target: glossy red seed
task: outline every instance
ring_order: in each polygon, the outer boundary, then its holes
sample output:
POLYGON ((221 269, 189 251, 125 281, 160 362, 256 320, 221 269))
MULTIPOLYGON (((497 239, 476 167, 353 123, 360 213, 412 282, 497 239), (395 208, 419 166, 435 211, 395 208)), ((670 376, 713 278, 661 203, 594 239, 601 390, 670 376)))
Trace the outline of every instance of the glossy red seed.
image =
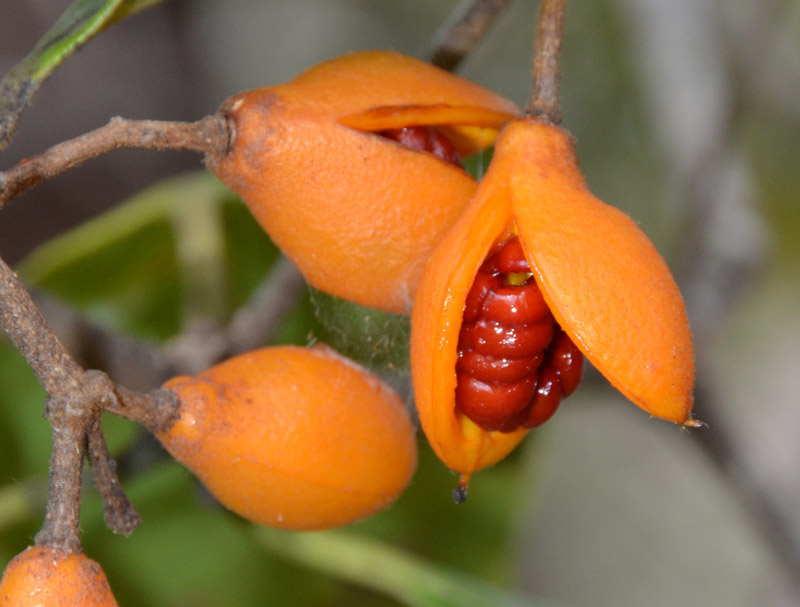
POLYGON ((536 374, 530 375, 516 382, 496 384, 483 382, 466 374, 459 374, 456 390, 456 401, 460 410, 472 420, 485 429, 490 430, 500 429, 509 416, 525 409, 536 391, 536 374))
POLYGON ((500 253, 498 260, 498 267, 500 272, 507 273, 525 273, 530 272, 530 268, 525 256, 519 239, 515 238, 506 242, 500 253))
POLYGON ((381 131, 380 135, 398 142, 405 147, 414 151, 422 151, 430 153, 447 162, 462 167, 461 157, 454 145, 449 139, 432 127, 426 126, 412 126, 398 129, 388 129, 381 131))
POLYGON ((495 251, 489 254, 479 269, 479 273, 491 274, 495 275, 499 273, 499 265, 498 267, 499 253, 495 251))
POLYGON ((463 372, 482 381, 496 383, 516 381, 530 374, 538 369, 544 358, 541 352, 529 357, 519 358, 498 358, 484 355, 474 349, 466 349, 460 353, 456 368, 458 372, 463 372))
POLYGON ((537 427, 552 417, 559 405, 562 397, 559 377, 556 371, 546 367, 542 367, 539 372, 537 385, 527 418, 522 424, 527 428, 532 428, 537 427))
POLYGON ((535 427, 550 418, 558 407, 562 398, 575 390, 581 378, 583 358, 581 353, 555 322, 533 277, 518 239, 514 238, 492 249, 483 263, 467 296, 458 346, 456 405, 460 411, 485 430, 512 432, 521 427, 535 427), (513 284, 509 274, 521 274, 529 276, 522 284, 513 284))
POLYGON ((429 151, 446 162, 462 167, 462 160, 460 155, 456 148, 449 139, 437 131, 431 128, 431 142, 429 151))
POLYGON ((554 319, 549 316, 536 323, 525 325, 507 326, 495 321, 481 319, 476 322, 472 331, 472 336, 475 348, 482 354, 499 357, 523 357, 535 355, 546 347, 552 339, 554 331, 554 319))
POLYGON ((483 305, 483 316, 488 319, 497 321, 506 325, 514 325, 535 323, 549 315, 550 311, 539 289, 533 281, 523 286, 504 286, 494 289, 486 295, 483 305))
POLYGON ((458 349, 459 353, 462 351, 474 349, 474 323, 463 323, 459 335, 458 349))
POLYGON ((571 395, 577 387, 582 377, 583 365, 583 355, 563 331, 558 331, 547 350, 547 366, 555 370, 559 375, 563 397, 571 395))
POLYGON ((475 322, 479 317, 486 297, 493 291, 502 287, 503 283, 503 278, 497 275, 479 272, 476 276, 473 284, 466 298, 465 307, 463 318, 464 322, 475 322))

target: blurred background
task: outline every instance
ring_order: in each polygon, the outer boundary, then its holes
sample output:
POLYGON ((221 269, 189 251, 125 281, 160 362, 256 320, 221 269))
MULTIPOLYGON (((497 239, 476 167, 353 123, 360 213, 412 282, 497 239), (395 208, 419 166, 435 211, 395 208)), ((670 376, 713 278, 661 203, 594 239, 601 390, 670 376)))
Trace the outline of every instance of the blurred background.
MULTIPOLYGON (((601 0, 568 4, 561 85, 564 123, 577 140, 581 166, 594 193, 635 218, 666 257, 686 297, 698 353, 697 417, 709 426, 689 433, 643 414, 592 372, 550 423, 531 434, 514 456, 475 477, 467 503, 456 508, 449 495, 457 480, 433 457, 420 434, 421 467, 408 493, 393 508, 338 535, 306 534, 259 533, 217 509, 182 468, 166 460, 130 425, 111 419, 106 430, 126 488, 145 521, 130 539, 112 535, 102 527, 99 500, 87 491, 84 530, 85 552, 102 563, 121 605, 362 605, 441 604, 374 587, 368 569, 347 576, 324 565, 324 541, 343 554, 365 537, 461 587, 496 591, 497 604, 560 604, 586 606, 794 606, 800 602, 800 404, 795 383, 800 363, 800 2, 793 0, 601 0)), ((227 0, 167 0, 117 24, 89 42, 44 84, 0 159, 2 170, 60 141, 102 125, 112 116, 191 121, 213 112, 231 93, 285 81, 315 63, 349 51, 384 47, 427 59, 437 32, 459 3, 445 0, 227 0)), ((30 191, 1 212, 0 254, 26 276, 102 328, 138 340, 164 340, 182 330, 180 259, 164 252, 176 243, 178 228, 124 232, 120 216, 29 257, 45 243, 171 176, 191 174, 150 196, 153 200, 221 196, 211 180, 192 174, 203 169, 197 154, 124 151, 106 155, 30 191), (89 243, 86 254, 75 253, 76 242, 89 243)), ((0 563, 24 549, 41 523, 50 433, 41 415, 43 396, 20 358, 3 342, 0 371, 0 563)), ((530 84, 530 62, 538 1, 515 0, 458 72, 525 105, 530 84)), ((277 254, 235 201, 225 202, 225 266, 216 270, 228 281, 220 317, 229 317, 267 274, 277 254)), ((70 4, 63 0, 4 0, 0 5, 0 74, 21 60, 70 4)), ((270 339, 303 343, 318 332, 304 291, 270 339)), ((410 588, 422 581, 398 566, 388 573, 410 588)))

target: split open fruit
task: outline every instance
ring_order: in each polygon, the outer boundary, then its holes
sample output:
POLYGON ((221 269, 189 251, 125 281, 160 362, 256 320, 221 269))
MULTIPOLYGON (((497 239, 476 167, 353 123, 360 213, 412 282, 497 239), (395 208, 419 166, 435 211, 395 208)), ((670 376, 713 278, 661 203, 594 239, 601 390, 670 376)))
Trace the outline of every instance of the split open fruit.
POLYGON ((257 220, 314 287, 342 298, 395 313, 409 313, 426 256, 457 217, 476 188, 476 181, 448 157, 436 152, 438 139, 464 157, 492 144, 503 125, 520 114, 514 103, 484 88, 418 60, 392 52, 376 51, 356 53, 323 62, 285 84, 241 93, 224 102, 220 110, 230 126, 231 140, 227 152, 205 158, 209 169, 242 197, 257 220), (427 130, 433 144, 410 142, 397 133, 405 128, 427 130))
MULTIPOLYGON (((460 381, 457 369, 468 350, 463 341, 473 342, 473 334, 463 329, 468 319, 468 297, 492 253, 517 238, 524 258, 524 279, 533 281, 554 322, 551 336, 563 334, 619 391, 651 415, 677 423, 689 423, 693 403, 694 357, 690 330, 683 300, 664 260, 635 222, 618 210, 595 198, 588 190, 577 164, 573 141, 565 130, 530 116, 510 123, 499 137, 490 168, 469 205, 429 258, 417 294, 412 318, 411 361, 415 395, 422 426, 434 450, 448 466, 462 474, 462 486, 473 472, 501 460, 515 447, 528 431, 524 419, 498 419, 498 413, 459 402, 460 381), (488 425, 481 417, 492 414, 488 425)), ((543 360, 555 341, 543 340, 543 360)), ((508 416, 520 414, 511 407, 508 416)))

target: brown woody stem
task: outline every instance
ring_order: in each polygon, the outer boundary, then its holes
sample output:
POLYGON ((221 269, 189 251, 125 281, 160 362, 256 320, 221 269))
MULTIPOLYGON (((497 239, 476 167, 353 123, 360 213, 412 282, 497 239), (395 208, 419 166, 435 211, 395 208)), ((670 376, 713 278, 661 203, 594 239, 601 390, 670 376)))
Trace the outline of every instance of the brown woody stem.
POLYGON ((445 70, 452 71, 475 49, 497 19, 506 8, 511 0, 465 0, 454 11, 452 16, 442 27, 436 35, 435 42, 435 48, 431 55, 431 63, 445 70))
POLYGON ((85 447, 85 438, 84 429, 75 424, 63 423, 63 417, 66 406, 65 401, 57 402, 48 398, 47 409, 52 428, 53 449, 51 459, 49 481, 49 490, 45 522, 35 539, 36 545, 45 545, 68 552, 76 553, 81 550, 79 535, 79 521, 81 497, 81 476, 85 447))
POLYGON ((115 386, 103 372, 92 370, 86 371, 73 359, 53 332, 14 272, 0 258, 0 322, 13 343, 26 359, 48 394, 45 412, 52 429, 53 445, 50 470, 48 502, 44 526, 36 538, 37 545, 47 545, 72 553, 80 550, 79 527, 82 464, 87 448, 100 492, 104 499, 108 525, 115 531, 129 534, 138 522, 138 516, 124 495, 112 468, 100 426, 100 414, 105 410, 139 422, 154 431, 166 429, 177 418, 177 400, 169 393, 160 389, 148 395, 143 395, 115 386))
POLYGON ((108 528, 117 533, 128 535, 138 526, 141 520, 138 513, 125 494, 121 486, 107 448, 105 438, 102 432, 100 415, 95 415, 90 422, 87 431, 87 452, 97 486, 103 500, 104 508, 104 519, 108 528))
POLYGON ((74 387, 79 383, 83 370, 69 354, 55 335, 16 275, 1 258, 0 261, 0 320, 4 329, 16 347, 26 359, 42 385, 49 395, 55 395, 74 387))
POLYGON ((218 115, 211 115, 196 122, 134 121, 116 117, 106 125, 88 133, 54 146, 39 155, 22 161, 17 165, 0 174, 0 209, 7 202, 39 183, 77 166, 90 159, 119 148, 138 148, 158 150, 193 150, 205 153, 222 153, 228 147, 228 130, 224 118, 218 115))
POLYGON ((542 0, 539 13, 533 60, 533 73, 531 93, 526 109, 527 114, 540 117, 554 124, 559 124, 561 120, 559 86, 561 46, 563 37, 566 0, 542 0))

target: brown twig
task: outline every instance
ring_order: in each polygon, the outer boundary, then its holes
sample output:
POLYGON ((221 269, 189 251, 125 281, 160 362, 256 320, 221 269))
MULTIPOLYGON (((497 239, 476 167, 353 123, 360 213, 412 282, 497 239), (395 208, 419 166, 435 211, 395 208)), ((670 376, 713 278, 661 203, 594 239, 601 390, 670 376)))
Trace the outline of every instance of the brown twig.
POLYGON ((0 322, 14 344, 26 359, 46 392, 51 395, 58 394, 75 386, 80 380, 83 370, 69 354, 52 331, 16 275, 1 258, 0 260, 0 322))
POLYGON ((100 414, 92 418, 89 424, 87 438, 87 455, 93 471, 97 486, 103 500, 104 510, 104 519, 108 528, 114 532, 129 536, 141 521, 140 516, 125 494, 121 486, 107 448, 105 438, 102 432, 100 414))
POLYGON ((51 399, 47 402, 48 418, 51 424, 53 445, 50 465, 48 498, 44 525, 35 538, 35 543, 40 546, 44 545, 75 553, 81 550, 79 534, 79 521, 81 497, 81 474, 85 448, 85 435, 82 429, 65 418, 66 401, 51 399))
POLYGON ((23 160, 19 164, 0 174, 0 209, 9 201, 42 181, 53 177, 104 153, 120 148, 138 148, 158 150, 193 150, 205 153, 221 153, 228 147, 228 130, 224 118, 218 115, 212 115, 195 122, 134 121, 116 117, 103 127, 54 146, 33 158, 23 160))
POLYGON ((564 18, 567 0, 542 0, 539 12, 534 52, 532 86, 529 100, 525 110, 527 114, 540 117, 554 124, 560 124, 561 118, 559 87, 561 46, 564 29, 564 18))
POLYGON ((139 422, 154 431, 166 429, 177 416, 177 402, 168 392, 158 391, 147 397, 116 386, 100 371, 86 371, 73 359, 53 332, 14 272, 0 258, 0 322, 11 340, 26 359, 48 394, 45 412, 52 429, 53 445, 50 470, 49 493, 45 522, 36 539, 37 545, 47 545, 71 552, 80 550, 79 523, 82 463, 87 447, 94 467, 97 484, 105 500, 107 519, 114 530, 125 532, 135 526, 135 512, 123 495, 116 476, 109 467, 107 450, 100 430, 99 419, 102 411, 106 410, 139 422))
POLYGON ((435 35, 434 42, 435 47, 431 54, 431 63, 445 70, 454 71, 467 56, 472 53, 498 18, 508 6, 511 0, 465 0, 453 12, 451 16, 435 35))

